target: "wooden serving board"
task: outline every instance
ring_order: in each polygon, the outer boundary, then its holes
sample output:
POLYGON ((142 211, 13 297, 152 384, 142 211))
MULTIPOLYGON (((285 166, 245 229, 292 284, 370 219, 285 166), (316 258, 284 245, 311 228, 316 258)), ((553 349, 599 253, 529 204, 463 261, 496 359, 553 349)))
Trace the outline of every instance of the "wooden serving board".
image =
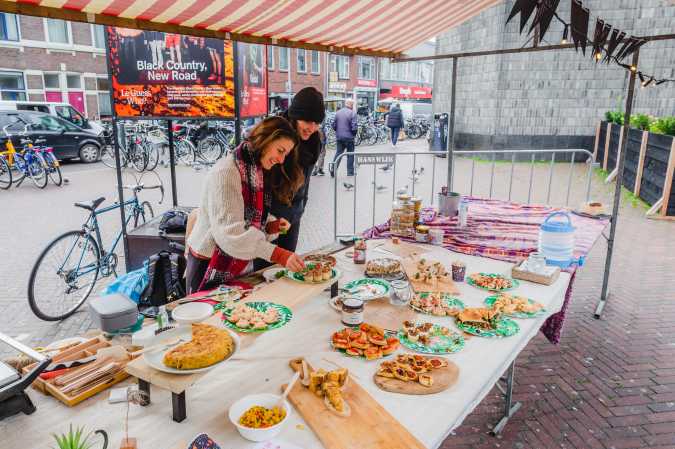
POLYGON ((375 374, 373 378, 375 384, 381 389, 388 392, 412 395, 421 395, 434 394, 446 390, 457 382, 459 374, 459 367, 451 361, 448 360, 448 366, 433 370, 427 374, 431 374, 433 379, 433 385, 430 387, 426 387, 416 382, 405 382, 401 380, 393 378, 380 377, 375 374))
POLYGON ((414 244, 400 240, 398 244, 394 244, 391 239, 389 239, 380 244, 381 240, 371 240, 369 243, 368 249, 373 249, 380 248, 402 258, 406 258, 423 254, 429 251, 423 244, 414 244))
POLYGON ((350 378, 343 391, 343 396, 351 408, 351 415, 347 417, 341 417, 332 412, 325 406, 323 398, 317 396, 298 381, 289 394, 288 399, 312 429, 326 449, 343 449, 348 448, 371 449, 421 449, 425 447, 378 403, 350 376, 350 378))
MULTIPOLYGON (((436 286, 433 282, 418 281, 414 279, 414 275, 417 271, 417 259, 404 259, 402 262, 403 267, 408 277, 410 284, 415 292, 432 292, 447 293, 453 295, 457 295, 460 293, 452 280, 450 274, 446 279, 439 281, 436 286)), ((449 274, 451 269, 446 268, 449 274)))

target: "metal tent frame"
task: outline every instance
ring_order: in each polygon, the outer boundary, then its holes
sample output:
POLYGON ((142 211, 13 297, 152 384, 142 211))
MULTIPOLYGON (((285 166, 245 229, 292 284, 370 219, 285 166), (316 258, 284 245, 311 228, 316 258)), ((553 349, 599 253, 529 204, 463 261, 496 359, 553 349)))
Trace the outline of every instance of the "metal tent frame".
MULTIPOLYGON (((430 60, 452 60, 452 78, 448 132, 450 136, 447 143, 448 151, 448 167, 447 182, 448 188, 452 191, 453 161, 453 155, 455 148, 455 132, 456 92, 457 70, 459 59, 483 56, 524 53, 547 51, 575 48, 575 44, 559 44, 553 45, 456 53, 417 57, 408 57, 394 58, 392 62, 406 62, 430 60)), ((604 308, 609 298, 609 278, 614 248, 615 237, 618 220, 626 153, 627 139, 629 126, 622 126, 621 144, 617 166, 616 184, 614 194, 612 212, 610 219, 610 232, 607 241, 607 251, 603 276, 603 282, 600 298, 594 313, 595 319, 600 319, 604 308)), ((624 111, 624 117, 630 117, 632 113, 633 101, 637 72, 631 70, 630 72, 624 111)), ((675 34, 665 34, 663 35, 646 36, 639 38, 649 42, 654 41, 675 39, 675 34)), ((639 59, 639 49, 633 53, 632 65, 637 67, 639 59)))

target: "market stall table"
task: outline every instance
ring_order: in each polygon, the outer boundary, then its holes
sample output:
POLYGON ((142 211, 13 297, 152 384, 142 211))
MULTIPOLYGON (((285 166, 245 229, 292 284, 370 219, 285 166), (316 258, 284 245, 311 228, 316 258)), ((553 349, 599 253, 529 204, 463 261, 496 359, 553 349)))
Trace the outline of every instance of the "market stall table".
MULTIPOLYGON (((330 335, 342 327, 339 314, 328 305, 329 293, 323 292, 301 302, 297 293, 308 287, 285 280, 275 281, 289 286, 285 297, 274 297, 275 284, 263 286, 256 293, 256 299, 263 299, 291 305, 294 315, 292 320, 284 327, 253 337, 246 336, 241 349, 232 360, 209 372, 190 388, 186 420, 179 424, 172 421, 168 392, 164 390, 153 391, 153 402, 147 407, 131 406, 129 435, 138 439, 139 447, 185 448, 197 434, 207 433, 224 448, 250 448, 256 445, 241 438, 226 416, 229 406, 244 395, 267 392, 278 393, 280 388, 293 374, 287 363, 292 357, 305 357, 315 367, 335 367, 327 361, 346 367, 362 387, 426 447, 437 448, 481 401, 509 368, 519 353, 537 333, 546 317, 561 307, 570 277, 568 273, 562 273, 559 279, 549 287, 522 281, 516 293, 539 300, 546 308, 547 313, 535 319, 519 320, 520 332, 512 337, 502 339, 468 338, 464 349, 447 357, 460 367, 458 384, 443 392, 428 396, 409 396, 385 392, 373 384, 372 377, 380 362, 350 358, 332 350, 330 346, 330 335)), ((70 422, 90 428, 103 428, 112 433, 113 443, 121 440, 126 404, 109 405, 105 394, 69 409, 53 399, 32 393, 39 410, 34 415, 14 417, 0 424, 5 441, 29 447, 42 447, 50 442, 49 432, 67 428, 70 422)), ((442 248, 429 246, 427 257, 434 258, 449 266, 453 260, 461 260, 467 264, 467 273, 483 271, 509 274, 512 264, 486 258, 453 253, 442 248)), ((308 449, 322 447, 321 442, 294 409, 279 439, 308 449)), ((342 282, 362 277, 364 265, 354 265, 344 252, 336 255, 343 274, 342 282)), ((461 298, 467 306, 481 306, 488 292, 460 283, 461 298)), ((452 318, 420 315, 418 319, 455 327, 452 318)), ((369 251, 369 257, 390 256, 379 248, 369 251)))

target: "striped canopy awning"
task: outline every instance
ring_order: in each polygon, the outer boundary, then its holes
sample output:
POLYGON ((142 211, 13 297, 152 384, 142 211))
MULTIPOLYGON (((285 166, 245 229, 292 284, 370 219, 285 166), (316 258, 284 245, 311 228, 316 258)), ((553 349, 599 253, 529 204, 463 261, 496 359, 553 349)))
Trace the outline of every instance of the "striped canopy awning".
POLYGON ((383 56, 396 56, 442 32, 465 21, 502 0, 95 0, 0 0, 0 11, 126 27, 271 44, 346 53, 356 53, 383 56))

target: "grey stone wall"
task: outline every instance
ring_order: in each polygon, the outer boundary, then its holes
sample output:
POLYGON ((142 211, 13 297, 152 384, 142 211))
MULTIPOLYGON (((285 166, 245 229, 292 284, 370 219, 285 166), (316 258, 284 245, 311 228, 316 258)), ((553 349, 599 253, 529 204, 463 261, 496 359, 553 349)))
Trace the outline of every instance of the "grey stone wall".
MULTIPOLYGON (((595 63, 590 57, 588 48, 586 57, 572 50, 565 50, 459 59, 458 68, 456 126, 458 147, 578 147, 582 145, 591 152, 596 124, 604 117, 605 110, 623 108, 628 80, 628 71, 613 64, 595 63)), ((523 47, 528 38, 518 33, 518 17, 504 25, 515 0, 507 0, 437 38, 436 54, 481 50, 523 47)), ((591 10, 590 34, 593 30, 595 18, 600 17, 623 30, 636 35, 649 35, 675 32, 675 5, 666 0, 585 0, 583 4, 591 10)), ((639 68, 660 78, 675 78, 675 41, 648 42, 641 50, 639 68)), ((659 116, 675 114, 675 83, 667 83, 660 86, 637 89, 633 111, 659 116)), ((435 62, 433 112, 449 112, 452 62, 448 60, 439 60, 435 62)), ((554 20, 541 45, 559 43, 564 28, 554 20)), ((561 0, 558 12, 566 21, 569 17, 570 0, 561 0)))

